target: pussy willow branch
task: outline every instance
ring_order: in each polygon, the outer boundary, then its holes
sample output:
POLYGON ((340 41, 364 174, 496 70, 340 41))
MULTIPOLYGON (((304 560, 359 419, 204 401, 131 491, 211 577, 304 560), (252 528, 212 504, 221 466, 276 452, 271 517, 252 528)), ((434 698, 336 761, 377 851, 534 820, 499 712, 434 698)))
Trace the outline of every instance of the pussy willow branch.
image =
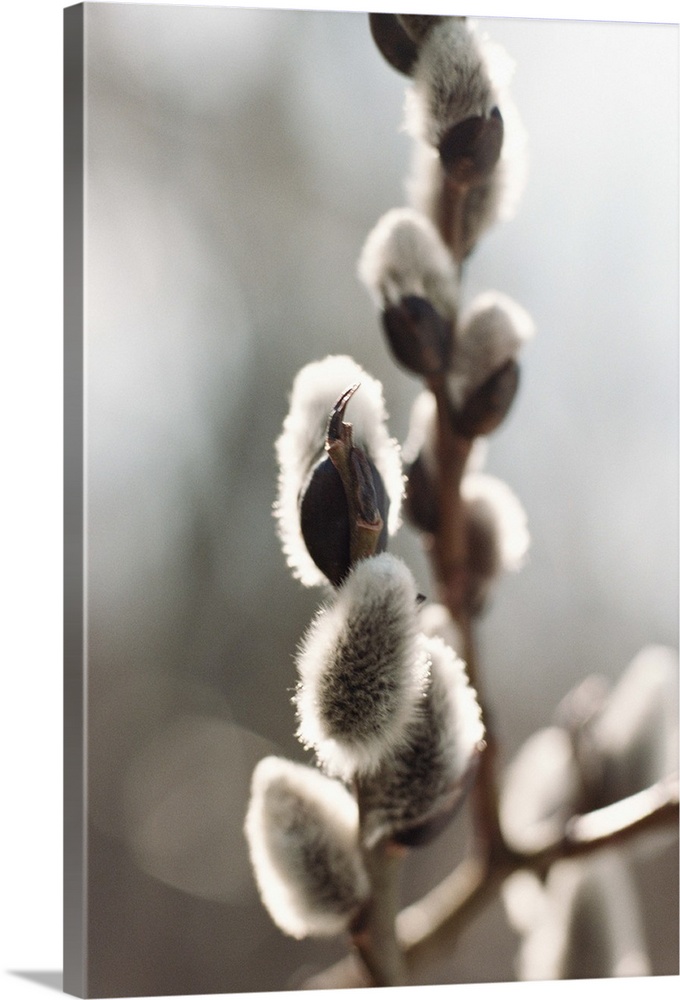
MULTIPOLYGON (((675 774, 640 792, 593 812, 571 818, 565 825, 562 835, 531 853, 518 852, 506 847, 491 860, 474 857, 465 860, 422 899, 401 911, 397 918, 397 935, 403 953, 407 979, 412 982, 430 962, 449 954, 459 935, 496 895, 503 882, 516 871, 529 870, 542 874, 560 859, 583 857, 604 848, 623 845, 639 835, 678 824, 678 778, 675 774)), ((304 983, 308 989, 355 987, 373 985, 357 956, 351 955, 304 983)))
POLYGON ((637 794, 606 807, 569 819, 560 838, 546 843, 530 854, 511 849, 504 839, 498 817, 498 795, 495 768, 496 746, 488 710, 485 706, 475 639, 475 615, 466 599, 466 541, 460 485, 472 443, 453 432, 447 417, 443 387, 436 380, 429 382, 438 404, 437 459, 441 473, 436 487, 439 507, 439 528, 426 544, 439 594, 461 630, 463 645, 461 652, 468 665, 470 679, 478 693, 485 718, 487 746, 482 756, 470 799, 474 834, 471 855, 421 900, 396 915, 397 859, 390 860, 384 844, 368 858, 374 893, 364 925, 353 937, 356 952, 306 983, 305 988, 330 988, 394 984, 414 981, 420 972, 433 960, 449 953, 460 932, 496 895, 505 879, 522 868, 544 874, 557 860, 586 855, 604 847, 619 845, 649 830, 678 822, 678 778, 673 776, 637 794))
MULTIPOLYGON (((608 807, 570 818, 558 839, 529 854, 513 850, 505 841, 499 820, 496 769, 497 751, 492 718, 487 705, 477 656, 476 621, 479 609, 473 605, 469 543, 461 484, 474 439, 456 430, 452 422, 444 374, 426 379, 436 401, 435 472, 434 496, 437 513, 436 530, 423 536, 439 601, 448 609, 462 636, 461 656, 465 660, 471 685, 476 690, 485 723, 486 741, 470 796, 473 837, 469 856, 420 901, 397 913, 399 859, 385 842, 363 853, 373 892, 352 931, 353 953, 332 967, 310 979, 303 987, 317 989, 412 983, 430 961, 449 953, 461 930, 496 896, 503 882, 517 870, 528 869, 544 875, 557 860, 585 855, 607 846, 617 845, 643 832, 678 821, 678 782, 676 776, 608 807)), ((475 185, 486 181, 480 165, 503 132, 488 131, 486 148, 476 150, 482 160, 459 163, 455 177, 443 170, 435 221, 456 265, 459 278, 470 247, 465 229, 466 206, 475 185)), ((504 382, 508 405, 516 388, 516 373, 504 382)), ((348 496, 352 523, 357 512, 348 496)), ((361 786, 357 786, 357 796, 361 817, 361 786)), ((403 72, 405 67, 385 56, 403 72)))
POLYGON ((486 750, 482 755, 471 797, 475 835, 475 851, 483 853, 494 852, 502 841, 498 816, 498 797, 495 773, 496 743, 479 669, 475 631, 476 616, 470 605, 468 572, 469 562, 468 543, 461 491, 461 484, 466 464, 474 441, 457 433, 452 429, 444 376, 429 379, 429 387, 435 397, 437 410, 436 438, 437 481, 435 486, 438 512, 437 529, 425 542, 440 600, 447 608, 460 629, 463 641, 461 655, 466 663, 471 685, 475 688, 485 721, 486 735, 486 750))

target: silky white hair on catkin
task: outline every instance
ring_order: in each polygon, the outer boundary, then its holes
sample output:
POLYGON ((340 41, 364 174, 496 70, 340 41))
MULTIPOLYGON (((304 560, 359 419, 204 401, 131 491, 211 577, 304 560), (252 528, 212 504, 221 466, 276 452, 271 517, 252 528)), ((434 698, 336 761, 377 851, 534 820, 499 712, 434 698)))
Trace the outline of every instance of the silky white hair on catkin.
POLYGON ((403 562, 389 553, 359 561, 330 601, 317 614, 301 643, 297 658, 299 681, 295 699, 299 722, 298 737, 304 745, 315 750, 320 765, 329 773, 348 780, 357 773, 367 773, 377 768, 382 760, 401 740, 423 690, 423 667, 417 660, 415 643, 417 610, 417 591, 412 574, 403 562))
POLYGON ((445 605, 438 603, 425 603, 419 611, 418 620, 419 629, 427 637, 438 637, 457 654, 460 655, 463 649, 464 643, 463 635, 460 628, 445 605))
POLYGON ((299 939, 308 936, 330 936, 342 933, 355 913, 368 896, 370 888, 358 845, 358 809, 354 799, 341 783, 325 776, 314 768, 273 756, 262 759, 253 772, 250 801, 244 828, 256 881, 263 902, 277 926, 285 933, 299 939))
POLYGON ((384 214, 366 239, 358 262, 358 275, 380 307, 398 305, 403 297, 412 295, 427 299, 441 316, 451 319, 455 314, 458 295, 458 278, 449 252, 431 220, 413 208, 395 208, 384 214))
POLYGON ((273 506, 283 550, 293 574, 306 586, 327 584, 328 580, 311 558, 301 533, 299 509, 300 493, 312 468, 323 454, 328 421, 331 410, 342 393, 357 381, 362 384, 349 402, 346 420, 353 425, 353 441, 367 452, 381 475, 390 503, 387 525, 389 533, 393 534, 399 526, 403 481, 399 447, 395 439, 390 437, 386 425, 387 416, 381 383, 369 375, 349 356, 337 355, 310 363, 301 369, 293 383, 289 410, 275 447, 279 468, 277 500, 273 506))
POLYGON ((421 458, 428 473, 432 475, 436 469, 435 449, 436 433, 437 406, 434 394, 428 389, 424 389, 417 396, 412 405, 409 418, 408 433, 402 448, 402 458, 406 468, 418 458, 421 458))

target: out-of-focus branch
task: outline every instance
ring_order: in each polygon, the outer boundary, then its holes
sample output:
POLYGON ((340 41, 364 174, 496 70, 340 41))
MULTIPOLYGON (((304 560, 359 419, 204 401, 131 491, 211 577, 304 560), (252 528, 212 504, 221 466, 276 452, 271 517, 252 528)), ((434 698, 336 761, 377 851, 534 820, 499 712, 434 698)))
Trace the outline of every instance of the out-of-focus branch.
MULTIPOLYGON (((516 852, 505 846, 491 862, 473 857, 463 861, 455 870, 419 901, 403 910, 397 917, 397 934, 403 953, 408 980, 414 982, 422 969, 435 959, 449 953, 460 933, 495 896, 504 880, 520 869, 543 872, 560 859, 581 857, 607 847, 623 844, 644 833, 678 824, 678 775, 673 775, 642 791, 608 806, 568 820, 560 838, 531 853, 516 852)), ((307 982, 304 988, 341 988, 372 985, 355 956, 348 957, 307 982)))
POLYGON ((545 870, 557 860, 585 855, 605 846, 618 846, 643 833, 671 823, 678 824, 679 810, 678 787, 678 774, 662 779, 646 789, 606 806, 585 814, 572 817, 566 825, 563 839, 553 844, 547 845, 531 856, 530 865, 534 870, 545 870))

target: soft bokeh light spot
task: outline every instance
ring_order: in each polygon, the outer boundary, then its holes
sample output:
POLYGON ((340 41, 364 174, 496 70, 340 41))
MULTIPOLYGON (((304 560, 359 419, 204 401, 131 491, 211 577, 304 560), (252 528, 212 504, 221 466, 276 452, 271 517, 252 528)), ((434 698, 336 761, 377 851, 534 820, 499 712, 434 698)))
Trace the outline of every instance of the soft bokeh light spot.
POLYGON ((239 901, 254 890, 246 846, 242 831, 253 767, 273 747, 267 741, 243 728, 224 721, 186 714, 157 736, 128 769, 125 785, 125 803, 127 838, 141 866, 150 874, 183 891, 209 899, 239 901))

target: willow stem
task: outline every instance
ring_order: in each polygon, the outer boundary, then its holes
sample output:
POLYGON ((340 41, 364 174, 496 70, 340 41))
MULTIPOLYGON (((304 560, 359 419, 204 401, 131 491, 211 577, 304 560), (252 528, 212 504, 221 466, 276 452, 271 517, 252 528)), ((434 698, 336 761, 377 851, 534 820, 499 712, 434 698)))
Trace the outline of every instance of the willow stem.
MULTIPOLYGON (((354 928, 353 942, 375 986, 391 986, 404 985, 406 981, 404 957, 396 932, 396 920, 399 909, 399 877, 404 851, 385 840, 381 840, 371 848, 363 848, 363 861, 371 886, 371 895, 354 928)), ((357 782, 356 791, 361 829, 364 812, 361 782, 357 782)))
POLYGON ((464 260, 469 249, 466 245, 463 225, 465 203, 469 193, 469 184, 465 184, 450 178, 442 171, 441 191, 439 200, 438 227, 443 240, 448 246, 460 272, 464 260))
POLYGON ((437 466, 435 487, 437 512, 437 529, 428 542, 428 552, 441 601, 456 620, 465 606, 467 587, 467 538, 460 487, 466 463, 471 450, 473 441, 455 433, 451 425, 448 400, 444 376, 431 377, 428 384, 435 397, 437 417, 435 451, 437 466))

